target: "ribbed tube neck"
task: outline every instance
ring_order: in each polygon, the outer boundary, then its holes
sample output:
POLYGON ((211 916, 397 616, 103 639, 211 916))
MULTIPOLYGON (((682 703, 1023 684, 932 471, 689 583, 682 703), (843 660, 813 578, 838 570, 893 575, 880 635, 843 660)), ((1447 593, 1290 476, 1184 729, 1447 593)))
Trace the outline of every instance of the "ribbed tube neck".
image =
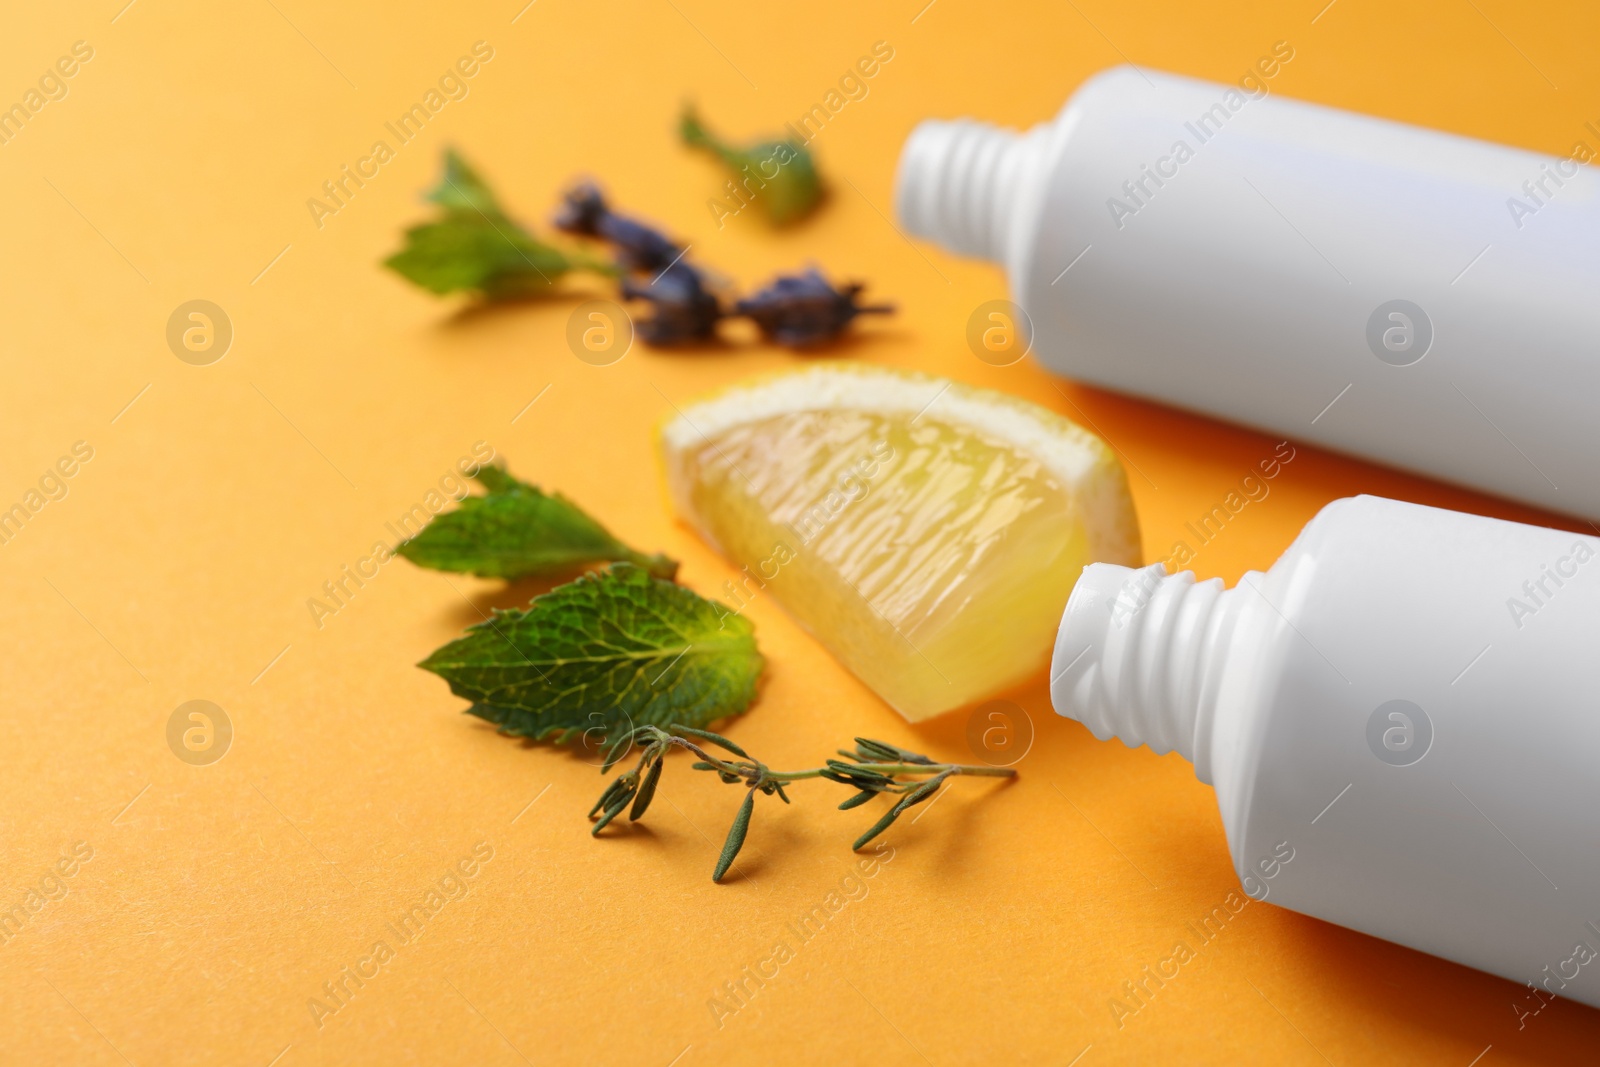
POLYGON ((1068 602, 1058 634, 1051 671, 1051 698, 1057 713, 1081 721, 1099 740, 1118 738, 1131 747, 1146 745, 1159 754, 1174 750, 1195 764, 1199 779, 1210 782, 1209 739, 1221 669, 1241 604, 1237 590, 1225 590, 1220 578, 1197 583, 1191 571, 1168 576, 1160 563, 1140 570, 1108 564, 1087 565, 1068 602))
POLYGON ((895 208, 902 225, 912 234, 933 241, 954 252, 1008 265, 1013 252, 1016 209, 1028 182, 1042 173, 1044 144, 1049 132, 1048 124, 1023 133, 971 120, 925 121, 915 128, 902 151, 896 179, 895 208))

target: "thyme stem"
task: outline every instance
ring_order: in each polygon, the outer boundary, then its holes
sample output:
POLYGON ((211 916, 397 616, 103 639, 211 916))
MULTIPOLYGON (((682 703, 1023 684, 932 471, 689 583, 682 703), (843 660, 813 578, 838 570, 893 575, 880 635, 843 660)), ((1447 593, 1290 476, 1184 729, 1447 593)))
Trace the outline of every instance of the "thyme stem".
POLYGON ((652 725, 639 727, 618 739, 608 751, 604 772, 637 746, 642 752, 637 767, 621 775, 610 785, 590 813, 596 836, 633 800, 629 820, 641 819, 653 797, 666 753, 677 746, 700 757, 694 769, 715 772, 724 783, 744 785, 747 790, 712 877, 719 882, 744 844, 756 792, 789 801, 782 784, 815 777, 833 781, 855 790, 855 794, 838 806, 847 810, 882 794, 898 796, 897 802, 851 846, 857 850, 890 826, 908 808, 930 799, 948 779, 959 775, 979 777, 1016 778, 1014 768, 937 762, 928 757, 885 742, 857 737, 855 750, 838 750, 844 759, 829 759, 824 767, 780 772, 753 758, 732 741, 711 732, 674 725, 664 728, 652 725), (723 748, 737 758, 730 759, 711 755, 701 741, 723 748))

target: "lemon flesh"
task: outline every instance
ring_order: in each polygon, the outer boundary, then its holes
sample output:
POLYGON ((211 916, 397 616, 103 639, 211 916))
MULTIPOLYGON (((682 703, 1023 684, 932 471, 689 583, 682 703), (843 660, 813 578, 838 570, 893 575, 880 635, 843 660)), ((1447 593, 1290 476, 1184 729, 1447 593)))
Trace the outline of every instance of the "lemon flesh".
POLYGON ((732 389, 682 410, 661 432, 669 490, 679 514, 744 571, 718 594, 734 610, 770 594, 863 682, 912 722, 966 706, 1031 675, 1047 660, 1066 599, 1085 563, 1138 563, 1138 529, 1122 468, 1104 441, 1056 414, 1010 397, 925 376, 853 364, 830 364, 732 389))

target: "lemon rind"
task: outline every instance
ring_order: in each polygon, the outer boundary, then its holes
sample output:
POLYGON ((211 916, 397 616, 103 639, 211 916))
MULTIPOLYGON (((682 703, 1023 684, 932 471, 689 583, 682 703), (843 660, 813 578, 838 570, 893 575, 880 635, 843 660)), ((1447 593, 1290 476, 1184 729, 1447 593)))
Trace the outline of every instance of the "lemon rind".
POLYGON ((670 460, 735 427, 784 415, 817 410, 846 410, 887 416, 904 415, 964 427, 994 439, 1040 461, 1081 503, 1092 556, 1097 562, 1138 563, 1139 528, 1128 501, 1126 475, 1113 449, 1099 436, 1059 414, 1006 394, 916 372, 851 362, 828 362, 728 387, 684 407, 661 427, 661 441, 668 464, 668 486, 676 511, 687 518, 693 517, 686 484, 670 460))

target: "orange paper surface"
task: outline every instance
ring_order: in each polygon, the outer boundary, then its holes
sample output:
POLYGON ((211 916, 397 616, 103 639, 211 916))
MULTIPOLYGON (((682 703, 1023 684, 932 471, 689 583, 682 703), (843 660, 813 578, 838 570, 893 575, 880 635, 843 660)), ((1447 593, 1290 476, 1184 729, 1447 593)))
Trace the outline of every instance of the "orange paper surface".
MULTIPOLYGON (((693 244, 692 256, 744 289, 812 261, 900 307, 837 352, 1019 394, 1098 429, 1125 456, 1152 560, 1274 450, 1275 439, 1051 378, 1029 362, 992 368, 967 348, 967 317, 1006 291, 999 271, 908 242, 890 223, 893 163, 919 118, 968 114, 1019 126, 1048 118, 1087 74, 1121 61, 1232 81, 1281 40, 1295 48, 1273 91, 1562 155, 1596 135, 1595 17, 1578 4, 1150 4, 589 2, 345 5, 98 0, 15 8, 0 39, 0 105, 41 90, 41 106, 0 148, 5 389, 0 396, 0 508, 54 494, 0 550, 5 711, 0 717, 0 926, 0 1062, 98 1064, 781 1063, 1294 1064, 1582 1062, 1600 1033, 1593 1011, 1560 1001, 1518 1023, 1522 987, 1262 904, 1248 904, 1207 944, 1189 928, 1237 890, 1212 794, 1181 759, 1099 742, 1051 712, 1042 678, 1015 696, 1036 734, 1017 783, 964 782, 888 836, 893 858, 857 881, 848 844, 876 809, 837 813, 838 789, 797 784, 792 807, 761 803, 737 875, 718 887, 708 877, 738 794, 674 761, 646 823, 591 841, 583 815, 604 782, 583 758, 498 737, 413 663, 520 590, 387 562, 334 612, 315 619, 306 603, 368 554, 482 440, 522 475, 573 496, 632 544, 679 557, 687 584, 713 595, 736 573, 666 514, 656 480, 651 425, 698 391, 799 361, 731 326, 726 346, 678 354, 636 348, 607 368, 575 359, 565 339, 572 309, 609 287, 580 279, 559 299, 485 312, 430 298, 380 268, 452 142, 540 229, 566 181, 591 173, 625 206, 693 244), (676 145, 673 118, 688 96, 725 132, 756 135, 801 117, 881 40, 894 54, 812 143, 832 193, 814 220, 775 234, 747 212, 719 227, 707 205, 725 180, 713 162, 676 145), (199 298, 223 308, 234 333, 226 357, 203 367, 178 360, 166 341, 173 310, 199 298), (233 735, 222 760, 196 766, 169 748, 168 720, 193 699, 222 708, 233 735), (406 144, 387 131, 479 42, 493 52, 406 144), (1197 955, 1129 1015, 1112 1004, 1181 940, 1197 955), (369 173, 333 213, 307 208, 347 166, 369 173)), ((729 731, 774 766, 808 765, 859 733, 956 759, 970 755, 960 716, 909 729, 763 597, 747 608, 770 664, 757 706, 729 731)), ((1557 525, 1558 518, 1305 448, 1192 562, 1201 578, 1266 567, 1325 502, 1362 491, 1557 525)))

